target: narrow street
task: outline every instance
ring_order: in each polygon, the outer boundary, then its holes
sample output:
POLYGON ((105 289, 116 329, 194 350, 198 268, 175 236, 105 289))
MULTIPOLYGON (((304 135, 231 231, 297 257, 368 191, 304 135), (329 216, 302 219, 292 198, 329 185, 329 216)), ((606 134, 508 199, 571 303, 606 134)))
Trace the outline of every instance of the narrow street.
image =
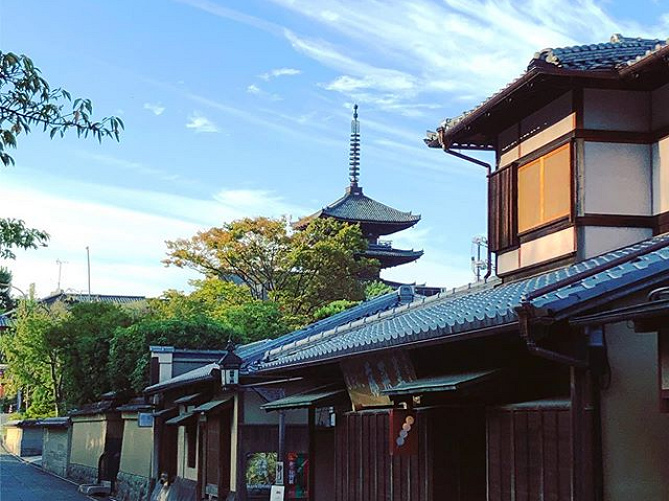
POLYGON ((25 463, 7 453, 0 446, 0 501, 34 501, 38 500, 61 501, 90 501, 88 497, 77 492, 77 487, 71 483, 49 474, 37 467, 25 463))

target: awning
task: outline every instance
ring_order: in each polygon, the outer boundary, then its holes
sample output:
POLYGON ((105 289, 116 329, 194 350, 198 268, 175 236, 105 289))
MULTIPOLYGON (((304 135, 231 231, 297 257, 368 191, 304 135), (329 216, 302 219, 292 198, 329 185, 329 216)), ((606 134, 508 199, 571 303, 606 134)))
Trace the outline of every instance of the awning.
POLYGON ((228 396, 221 399, 212 400, 201 405, 193 409, 193 412, 202 412, 206 413, 211 412, 219 408, 230 401, 234 398, 232 396, 228 396))
POLYGON ((184 426, 189 421, 197 417, 196 413, 190 412, 183 414, 165 421, 165 425, 174 426, 184 426))
POLYGON ((408 395, 441 392, 456 392, 488 380, 502 370, 499 369, 492 370, 468 372, 424 378, 409 382, 400 383, 394 387, 382 390, 383 394, 391 396, 408 395))
POLYGON ((184 405, 192 405, 203 397, 203 393, 197 393, 195 394, 187 395, 179 398, 174 401, 175 404, 184 405))
POLYGON ((272 411, 318 407, 336 404, 346 400, 346 389, 338 389, 336 390, 313 391, 294 395, 280 399, 261 405, 261 408, 267 411, 272 411))
POLYGON ((172 407, 158 411, 154 411, 153 414, 154 418, 168 418, 178 413, 179 412, 177 407, 172 407))
POLYGON ((604 312, 578 317, 570 320, 569 323, 574 326, 594 326, 626 321, 632 320, 640 324, 635 326, 636 330, 641 332, 645 324, 651 324, 648 330, 657 330, 658 326, 653 327, 653 321, 658 319, 663 320, 669 316, 669 300, 665 299, 658 299, 660 300, 649 301, 633 305, 610 310, 604 312))

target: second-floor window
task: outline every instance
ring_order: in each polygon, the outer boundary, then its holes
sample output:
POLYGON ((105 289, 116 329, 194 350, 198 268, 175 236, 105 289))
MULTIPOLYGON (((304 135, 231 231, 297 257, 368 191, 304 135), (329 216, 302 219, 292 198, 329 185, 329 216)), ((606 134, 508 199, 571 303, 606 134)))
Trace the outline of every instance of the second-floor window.
POLYGON ((517 230, 521 234, 569 216, 571 212, 571 149, 570 144, 566 144, 533 161, 518 167, 517 176, 517 230))

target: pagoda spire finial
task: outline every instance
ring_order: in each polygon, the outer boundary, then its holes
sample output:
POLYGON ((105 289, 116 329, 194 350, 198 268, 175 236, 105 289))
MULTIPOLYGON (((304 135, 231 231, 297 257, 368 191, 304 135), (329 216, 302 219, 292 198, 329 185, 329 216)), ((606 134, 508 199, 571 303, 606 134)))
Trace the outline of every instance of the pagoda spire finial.
POLYGON ((359 179, 360 167, 360 125, 358 119, 358 106, 356 103, 353 108, 353 119, 351 122, 350 149, 349 168, 350 187, 357 188, 359 179))

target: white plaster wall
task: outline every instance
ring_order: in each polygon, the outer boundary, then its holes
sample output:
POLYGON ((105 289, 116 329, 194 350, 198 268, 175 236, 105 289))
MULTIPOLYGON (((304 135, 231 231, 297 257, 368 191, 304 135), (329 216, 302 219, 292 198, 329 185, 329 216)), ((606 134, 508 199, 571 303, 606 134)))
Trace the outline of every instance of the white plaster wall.
POLYGON ((601 409, 605 498, 609 501, 650 500, 669 500, 669 414, 661 414, 658 409, 657 335, 653 334, 637 334, 624 323, 607 326, 606 335, 611 372, 611 386, 601 392, 601 409))
POLYGON ((497 275, 503 275, 509 273, 517 269, 520 265, 520 253, 519 249, 515 249, 510 251, 502 253, 497 254, 497 275))
POLYGON ((653 214, 658 214, 664 212, 669 211, 669 137, 667 137, 652 145, 653 197, 653 214))
POLYGON ((651 130, 650 93, 644 92, 596 89, 584 89, 584 105, 583 124, 586 129, 647 132, 651 130))
POLYGON ((585 259, 602 254, 606 252, 639 242, 652 237, 652 230, 648 228, 599 227, 597 226, 588 226, 581 228, 579 247, 585 259))
POLYGON ((520 249, 520 268, 537 264, 570 254, 575 251, 575 233, 574 228, 568 228, 525 243, 521 244, 520 249))
POLYGON ((499 167, 503 167, 532 152, 553 140, 575 129, 575 115, 572 111, 572 93, 568 92, 548 105, 524 119, 521 122, 503 131, 498 137, 501 145, 508 145, 517 142, 516 146, 510 149, 500 156, 499 167))
POLYGON ((669 101, 669 83, 652 92, 651 96, 652 104, 652 129, 656 130, 663 127, 669 126, 669 106, 666 105, 669 101))
MULTIPOLYGON (((199 447, 196 447, 196 452, 195 463, 196 467, 192 468, 188 466, 186 435, 185 426, 178 426, 177 453, 177 476, 190 480, 197 481, 198 477, 197 478, 198 471, 197 466, 199 463, 199 447)), ((196 440, 196 444, 199 444, 199 425, 197 428, 196 440)))
POLYGON ((582 167, 584 187, 584 213, 601 214, 650 215, 652 207, 651 158, 651 145, 635 144, 605 143, 586 141, 584 145, 584 163, 582 167))

